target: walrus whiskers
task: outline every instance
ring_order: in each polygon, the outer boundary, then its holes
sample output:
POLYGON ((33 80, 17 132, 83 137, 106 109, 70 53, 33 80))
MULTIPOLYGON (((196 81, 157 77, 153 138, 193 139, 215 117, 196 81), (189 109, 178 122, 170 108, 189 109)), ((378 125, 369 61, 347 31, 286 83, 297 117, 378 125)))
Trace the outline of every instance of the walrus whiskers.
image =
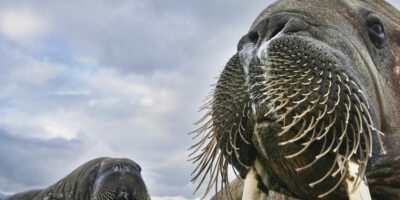
MULTIPOLYGON (((278 66, 276 70, 272 69, 269 73, 272 76, 268 80, 252 84, 249 90, 265 85, 264 89, 260 92, 252 95, 256 99, 261 99, 268 100, 268 104, 271 109, 264 115, 267 116, 271 113, 276 113, 284 108, 286 110, 282 113, 277 115, 277 122, 287 121, 289 115, 300 105, 308 101, 311 105, 300 113, 292 115, 292 121, 282 126, 281 131, 276 134, 282 136, 296 126, 298 122, 303 121, 301 128, 297 132, 297 134, 290 139, 279 143, 279 145, 286 145, 300 140, 312 133, 308 142, 304 142, 304 147, 296 152, 284 157, 290 159, 300 155, 315 141, 325 138, 321 151, 309 165, 295 169, 299 172, 310 167, 330 151, 337 152, 342 145, 344 139, 347 147, 349 146, 348 136, 344 134, 348 131, 350 116, 353 108, 359 117, 354 120, 359 133, 363 132, 363 123, 371 125, 365 117, 365 115, 362 119, 360 110, 368 110, 365 108, 352 106, 351 97, 359 105, 363 105, 360 99, 365 99, 363 95, 353 95, 351 88, 347 83, 349 82, 356 87, 360 91, 358 86, 345 72, 335 73, 335 77, 339 83, 343 83, 344 91, 342 91, 340 85, 336 85, 336 101, 328 108, 327 104, 328 98, 332 90, 332 72, 328 71, 327 75, 329 80, 324 94, 311 100, 309 97, 321 89, 321 85, 318 85, 310 90, 301 93, 302 89, 297 87, 292 94, 288 93, 291 88, 290 86, 285 87, 281 84, 292 83, 301 84, 306 86, 312 84, 314 80, 317 84, 322 84, 322 77, 317 79, 315 76, 310 76, 311 69, 304 71, 300 69, 293 71, 287 71, 282 67, 282 63, 275 63, 274 57, 270 60, 271 66, 278 66), (336 108, 342 100, 341 96, 342 92, 348 92, 344 99, 344 117, 345 121, 340 122, 341 130, 340 134, 336 136, 336 127, 337 115, 336 108), (312 115, 310 121, 302 119, 309 113, 315 110, 317 105, 323 106, 316 116, 312 115), (325 150, 326 139, 327 135, 331 130, 337 140, 336 145, 334 138, 325 150), (285 71, 291 75, 284 73, 274 77, 275 71, 285 71), (320 121, 328 116, 329 122, 326 126, 320 121), (317 133, 315 129, 318 124, 322 125, 317 133), (293 99, 299 95, 304 96, 300 99, 293 99), (296 79, 298 73, 300 78, 296 79), (275 105, 279 101, 282 103, 275 105), (294 104, 291 106, 287 104, 294 104)), ((204 175, 200 182, 199 187, 205 179, 205 175, 211 170, 211 177, 213 177, 207 187, 205 195, 209 192, 212 186, 216 181, 219 169, 211 168, 218 151, 216 141, 212 139, 215 142, 210 142, 203 151, 203 153, 195 157, 194 162, 199 162, 199 167, 194 170, 199 173, 191 181, 196 181, 200 173, 204 171, 204 175)), ((245 130, 241 116, 238 124, 232 124, 230 129, 234 128, 238 131, 229 131, 229 145, 225 146, 225 152, 229 155, 235 154, 236 158, 240 157, 237 143, 238 135, 244 143, 251 144, 244 136, 241 130, 245 130)), ((344 156, 347 160, 356 153, 360 143, 359 134, 355 134, 355 129, 351 127, 353 140, 352 149, 345 152, 344 156)), ((211 123, 217 122, 210 120, 201 129, 197 130, 196 138, 207 130, 206 138, 216 138, 211 123)), ((324 177, 310 184, 311 187, 324 180, 333 171, 333 167, 324 177)), ((199 150, 206 140, 202 139, 199 143, 195 144, 192 148, 197 147, 191 155, 199 150)), ((339 182, 344 178, 344 166, 340 166, 333 175, 340 172, 342 174, 339 182)), ((336 184, 332 189, 320 195, 322 197, 327 195, 336 188, 340 184, 336 184)), ((219 167, 221 163, 226 163, 221 155, 217 158, 219 167)), ((297 67, 285 59, 285 63, 288 63, 292 69, 297 67)), ((212 115, 212 112, 208 112, 206 116, 202 120, 212 115)), ((243 107, 241 115, 247 117, 243 107)), ((325 71, 323 70, 317 74, 323 76, 325 71)), ((243 163, 238 159, 238 162, 242 165, 248 167, 243 163)), ((303 60, 297 60, 296 63, 301 63, 303 60)), ((328 66, 333 67, 332 63, 328 63, 328 66)), ((227 178, 223 173, 220 177, 227 178)), ((367 139, 370 144, 371 145, 371 139, 367 139)), ((224 168, 220 171, 227 171, 224 168)), ((334 165, 341 162, 335 162, 334 165)), ((302 66, 307 67, 304 63, 302 66)))
MULTIPOLYGON (((221 153, 217 145, 215 133, 212 126, 213 121, 209 119, 202 127, 198 129, 190 134, 195 134, 194 138, 202 136, 202 139, 197 143, 189 148, 193 152, 189 155, 193 158, 189 159, 194 163, 198 163, 196 168, 193 170, 192 175, 196 175, 190 180, 195 183, 200 177, 200 180, 194 192, 198 191, 208 175, 210 179, 206 187, 205 193, 203 195, 203 199, 210 192, 214 186, 217 193, 218 189, 218 177, 221 177, 221 187, 229 197, 230 194, 227 190, 227 185, 229 185, 228 174, 228 162, 221 153), (194 155, 201 150, 201 153, 195 156, 194 155), (203 147, 208 140, 209 143, 204 147, 203 147)), ((234 142, 232 142, 232 137, 230 133, 229 139, 230 138, 229 142, 237 155, 237 148, 234 142)), ((209 111, 200 121, 196 122, 196 124, 203 123, 201 122, 207 120, 211 114, 209 111)), ((239 133, 240 131, 240 129, 244 130, 244 126, 240 124, 238 127, 239 133)), ((240 137, 244 139, 244 138, 240 132, 240 137)), ((207 109, 208 105, 203 108, 207 109)), ((236 133, 234 137, 238 137, 236 133)), ((243 116, 246 113, 242 112, 243 116)), ((228 150, 225 151, 232 153, 228 150)), ((229 148, 227 145, 225 148, 229 148)), ((206 103, 209 105, 211 103, 206 103)))
MULTIPOLYGON (((345 121, 339 123, 341 126, 341 132, 337 139, 338 141, 335 147, 333 147, 333 141, 323 153, 315 157, 319 158, 332 149, 333 152, 337 152, 342 144, 343 140, 346 140, 345 144, 348 146, 348 136, 344 134, 347 132, 350 118, 350 112, 353 112, 352 109, 353 108, 350 96, 356 96, 355 101, 361 104, 359 95, 353 95, 353 94, 349 85, 347 84, 351 78, 345 72, 335 73, 335 77, 338 83, 336 91, 336 101, 331 108, 332 109, 322 113, 330 115, 334 112, 334 116, 330 118, 330 122, 325 128, 324 133, 317 136, 315 140, 320 140, 330 132, 332 127, 336 130, 333 126, 336 123, 337 115, 335 111, 340 102, 342 101, 341 97, 342 91, 347 93, 344 99, 344 110, 345 108, 344 117, 345 121), (339 84, 343 84, 345 90, 343 91, 342 90, 339 84), (341 77, 341 76, 343 76, 343 81, 341 77)), ((292 139, 279 143, 279 145, 286 145, 298 141, 307 135, 309 131, 313 129, 320 121, 315 119, 312 115, 308 126, 304 131, 305 120, 303 123, 297 134, 292 139)), ((296 126, 299 121, 308 113, 312 111, 315 107, 309 105, 307 109, 300 114, 295 114, 292 118, 292 122, 282 127, 282 131, 278 133, 279 137, 296 126)), ((313 92, 318 91, 318 89, 314 89, 301 95, 305 96, 301 99, 293 102, 293 104, 298 105, 306 101, 313 92)), ((281 93, 278 92, 282 90, 282 86, 270 91, 269 95, 277 97, 274 98, 282 98, 282 94, 285 94, 286 90, 281 93)), ((344 156, 347 158, 351 157, 356 152, 355 147, 360 142, 353 142, 351 151, 346 151, 344 156)), ((370 121, 365 119, 355 123, 360 124, 357 126, 360 133, 364 132, 362 125, 364 123, 371 125, 370 121)), ((304 85, 310 85, 315 78, 316 77, 312 76, 306 79, 301 83, 304 85)), ((326 99, 321 104, 326 104, 331 88, 332 83, 329 81, 329 86, 327 92, 323 95, 326 99)), ((304 148, 292 154, 284 157, 288 158, 292 158, 301 154, 305 150, 304 148)), ((359 88, 357 84, 351 79, 353 85, 356 85, 362 99, 365 99, 364 95, 359 88)), ((368 133, 368 143, 367 148, 372 145, 372 136, 368 133)), ((276 112, 285 106, 278 106, 278 107, 268 112, 267 114, 276 112)), ((289 113, 283 113, 284 117, 281 117, 277 120, 281 121, 286 118, 289 113)), ((360 119, 361 119, 361 114, 358 107, 355 107, 355 109, 360 119)), ((302 77, 306 77, 310 70, 307 70, 302 77)), ((331 78, 332 71, 328 71, 328 78, 331 78)), ((318 98, 310 103, 315 106, 315 103, 319 98, 318 98)), ((301 73, 300 69, 293 71, 295 73, 301 73)), ((321 112, 319 112, 318 119, 322 119, 321 112)), ((342 165, 339 172, 344 173, 342 165)), ((303 60, 297 60, 296 63, 300 64, 303 60)), ((311 135, 311 141, 314 141, 314 135, 311 135)), ((332 67, 332 63, 328 63, 327 66, 332 67)), ((287 79, 281 82, 289 82, 287 79)), ((354 138, 353 141, 360 141, 354 138)), ((290 106, 290 112, 293 110, 290 106)), ((273 60, 269 61, 274 64, 273 60)), ((280 54, 284 54, 281 50, 280 54)), ((370 116, 368 112, 366 116, 370 116)), ((368 152, 372 152, 369 148, 368 152)), ((336 135, 335 131, 332 132, 336 135)), ((356 134, 352 133, 355 137, 356 134)), ((302 66, 308 66, 303 64, 302 66)), ((337 67, 337 64, 333 65, 337 67)), ((324 73, 318 73, 322 75, 324 73)), ((296 95, 290 97, 292 98, 296 95)), ((325 194, 321 196, 328 195, 325 194)))

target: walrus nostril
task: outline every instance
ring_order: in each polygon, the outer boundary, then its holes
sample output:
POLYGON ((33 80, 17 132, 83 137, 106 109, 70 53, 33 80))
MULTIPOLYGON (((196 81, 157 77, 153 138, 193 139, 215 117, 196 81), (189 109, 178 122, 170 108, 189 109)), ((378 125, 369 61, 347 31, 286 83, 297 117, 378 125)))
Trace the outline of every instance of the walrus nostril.
POLYGON ((310 25, 303 20, 297 17, 292 16, 288 15, 279 15, 277 16, 272 17, 268 25, 267 37, 268 39, 269 40, 273 38, 280 33, 288 33, 304 31, 308 30, 309 26, 310 25))
POLYGON ((279 33, 285 28, 285 23, 281 23, 277 25, 275 29, 271 34, 268 39, 268 40, 274 37, 279 33))
POLYGON ((248 33, 247 37, 249 38, 250 42, 255 43, 257 43, 259 38, 259 36, 258 32, 252 31, 248 33))
POLYGON ((115 163, 112 168, 112 171, 115 172, 123 171, 124 170, 123 165, 124 164, 119 163, 115 163))
POLYGON ((259 37, 259 33, 256 31, 250 31, 250 32, 242 37, 239 41, 237 47, 237 51, 240 51, 246 43, 250 43, 257 44, 258 41, 260 36, 259 37))

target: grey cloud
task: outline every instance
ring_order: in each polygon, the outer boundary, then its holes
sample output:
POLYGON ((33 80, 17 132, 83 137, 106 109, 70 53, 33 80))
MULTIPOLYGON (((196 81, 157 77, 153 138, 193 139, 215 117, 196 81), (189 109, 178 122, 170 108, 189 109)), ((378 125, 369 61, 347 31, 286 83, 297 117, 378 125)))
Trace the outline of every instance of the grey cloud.
POLYGON ((48 182, 53 182, 66 174, 60 174, 60 168, 71 168, 71 160, 76 160, 79 156, 79 152, 83 147, 81 141, 75 140, 67 141, 63 139, 57 138, 46 140, 35 138, 30 138, 14 135, 0 129, 0 187, 3 192, 14 192, 27 189, 27 188, 48 186, 48 182))
POLYGON ((100 62, 100 66, 115 67, 125 71, 132 71, 136 73, 150 73, 156 70, 170 70, 182 66, 182 58, 190 58, 202 52, 201 46, 211 40, 215 34, 223 32, 235 32, 236 40, 240 39, 240 35, 245 33, 251 22, 261 9, 258 5, 265 5, 269 2, 258 0, 249 5, 245 6, 239 1, 167 1, 115 1, 111 3, 107 1, 91 1, 72 1, 64 2, 44 1, 45 3, 38 4, 33 1, 25 1, 18 4, 25 6, 28 5, 32 9, 44 15, 46 19, 52 22, 54 34, 59 38, 68 41, 69 45, 81 54, 93 57, 100 62), (244 30, 238 33, 236 29, 246 23, 244 30))

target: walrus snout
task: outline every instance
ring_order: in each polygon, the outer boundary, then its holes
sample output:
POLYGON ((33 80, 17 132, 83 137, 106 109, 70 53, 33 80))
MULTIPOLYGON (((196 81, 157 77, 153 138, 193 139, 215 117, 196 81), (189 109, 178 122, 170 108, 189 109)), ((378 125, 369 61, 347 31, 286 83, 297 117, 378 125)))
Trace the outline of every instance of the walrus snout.
MULTIPOLYGON (((360 163, 360 171, 364 172, 368 162, 368 158, 379 151, 379 145, 372 143, 379 141, 377 131, 377 112, 372 104, 371 97, 366 95, 366 90, 363 85, 364 78, 355 70, 361 65, 355 63, 349 55, 340 50, 344 47, 333 44, 312 36, 314 29, 309 32, 307 23, 296 17, 281 15, 267 19, 268 25, 264 22, 260 22, 262 28, 254 27, 260 37, 256 43, 247 42, 239 52, 239 63, 243 68, 243 72, 235 72, 244 74, 244 83, 249 89, 242 90, 249 95, 245 98, 250 105, 250 115, 244 115, 250 119, 253 132, 251 141, 267 160, 261 164, 271 167, 271 171, 290 188, 294 188, 302 196, 316 197, 323 198, 330 194, 339 187, 345 175, 344 170, 339 177, 336 172, 344 169, 343 156, 348 161, 356 161, 360 163), (319 178, 314 176, 317 169, 331 169, 319 172, 319 178), (261 35, 263 27, 267 27, 268 31, 261 35), (312 192, 325 190, 325 192, 318 194, 312 192), (308 183, 308 187, 304 187, 304 182, 308 183)), ((220 110, 227 107, 222 102, 217 101, 213 108, 220 110)), ((233 134, 231 142, 233 148, 237 148, 238 143, 234 141, 237 137, 233 134)), ((221 86, 228 88, 226 82, 219 82, 221 86)), ((221 123, 214 126, 231 127, 221 123)), ((330 196, 335 199, 339 196, 330 196)))
MULTIPOLYGON (((257 31, 257 42, 243 39, 239 52, 231 58, 221 75, 214 92, 212 108, 213 127, 216 132, 219 146, 242 175, 251 164, 252 144, 265 160, 260 165, 269 166, 270 174, 279 178, 285 186, 293 189, 300 195, 312 198, 324 198, 336 190, 341 190, 341 184, 346 174, 346 162, 359 162, 361 174, 365 172, 368 160, 378 145, 372 145, 378 136, 376 126, 377 119, 375 107, 371 105, 371 97, 367 96, 363 82, 364 78, 358 74, 356 69, 362 66, 353 61, 352 57, 340 50, 348 44, 341 42, 342 46, 330 43, 317 37, 313 37, 316 29, 308 26, 300 16, 280 14, 267 19, 251 30, 257 31), (225 119, 231 116, 231 120, 225 119)), ((340 192, 329 197, 335 199, 340 198, 340 192)))
POLYGON ((298 1, 294 0, 280 0, 266 8, 254 21, 248 33, 241 38, 237 46, 237 51, 229 60, 220 74, 217 82, 203 109, 207 110, 206 115, 195 124, 203 124, 194 133, 194 138, 201 138, 192 148, 191 160, 198 165, 193 172, 193 182, 199 180, 199 188, 203 181, 209 179, 205 195, 220 183, 224 189, 229 189, 228 166, 232 165, 242 178, 246 178, 244 186, 243 199, 254 199, 268 194, 267 190, 283 191, 287 195, 307 199, 346 199, 346 192, 351 195, 358 188, 365 188, 365 171, 387 150, 399 145, 398 135, 392 136, 388 135, 399 130, 398 98, 399 94, 398 84, 392 75, 400 64, 398 36, 400 28, 398 22, 399 12, 384 1, 373 1, 345 0, 341 1, 319 0, 298 1), (383 140, 383 131, 387 137, 383 140))
POLYGON ((98 200, 145 200, 150 199, 149 195, 146 188, 145 184, 141 176, 141 168, 138 164, 131 160, 127 159, 118 159, 110 158, 102 161, 99 165, 92 170, 97 171, 94 180, 93 199, 98 200))

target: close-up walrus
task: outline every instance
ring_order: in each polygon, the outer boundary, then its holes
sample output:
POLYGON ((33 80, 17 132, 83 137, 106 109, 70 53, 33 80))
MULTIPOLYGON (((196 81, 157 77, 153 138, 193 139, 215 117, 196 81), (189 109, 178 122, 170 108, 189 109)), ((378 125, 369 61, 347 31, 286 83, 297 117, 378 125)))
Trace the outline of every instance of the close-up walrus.
MULTIPOLYGON (((219 77, 208 102, 204 107, 207 111, 206 116, 196 124, 203 125, 192 133, 200 140, 192 148, 192 161, 197 164, 192 182, 199 182, 199 187, 207 180, 205 196, 214 188, 229 188, 228 168, 230 164, 239 177, 245 179, 242 199, 266 199, 269 191, 277 191, 289 196, 301 199, 400 199, 400 22, 400 12, 390 4, 382 0, 279 0, 266 8, 254 21, 248 33, 244 35, 237 45, 237 53, 230 58, 219 77)), ((225 192, 227 200, 231 193, 225 192)))
POLYGON ((124 158, 109 158, 106 157, 94 159, 82 165, 76 169, 67 176, 51 186, 45 189, 37 190, 33 190, 16 194, 5 199, 8 200, 151 200, 141 175, 141 167, 132 160, 124 158))

